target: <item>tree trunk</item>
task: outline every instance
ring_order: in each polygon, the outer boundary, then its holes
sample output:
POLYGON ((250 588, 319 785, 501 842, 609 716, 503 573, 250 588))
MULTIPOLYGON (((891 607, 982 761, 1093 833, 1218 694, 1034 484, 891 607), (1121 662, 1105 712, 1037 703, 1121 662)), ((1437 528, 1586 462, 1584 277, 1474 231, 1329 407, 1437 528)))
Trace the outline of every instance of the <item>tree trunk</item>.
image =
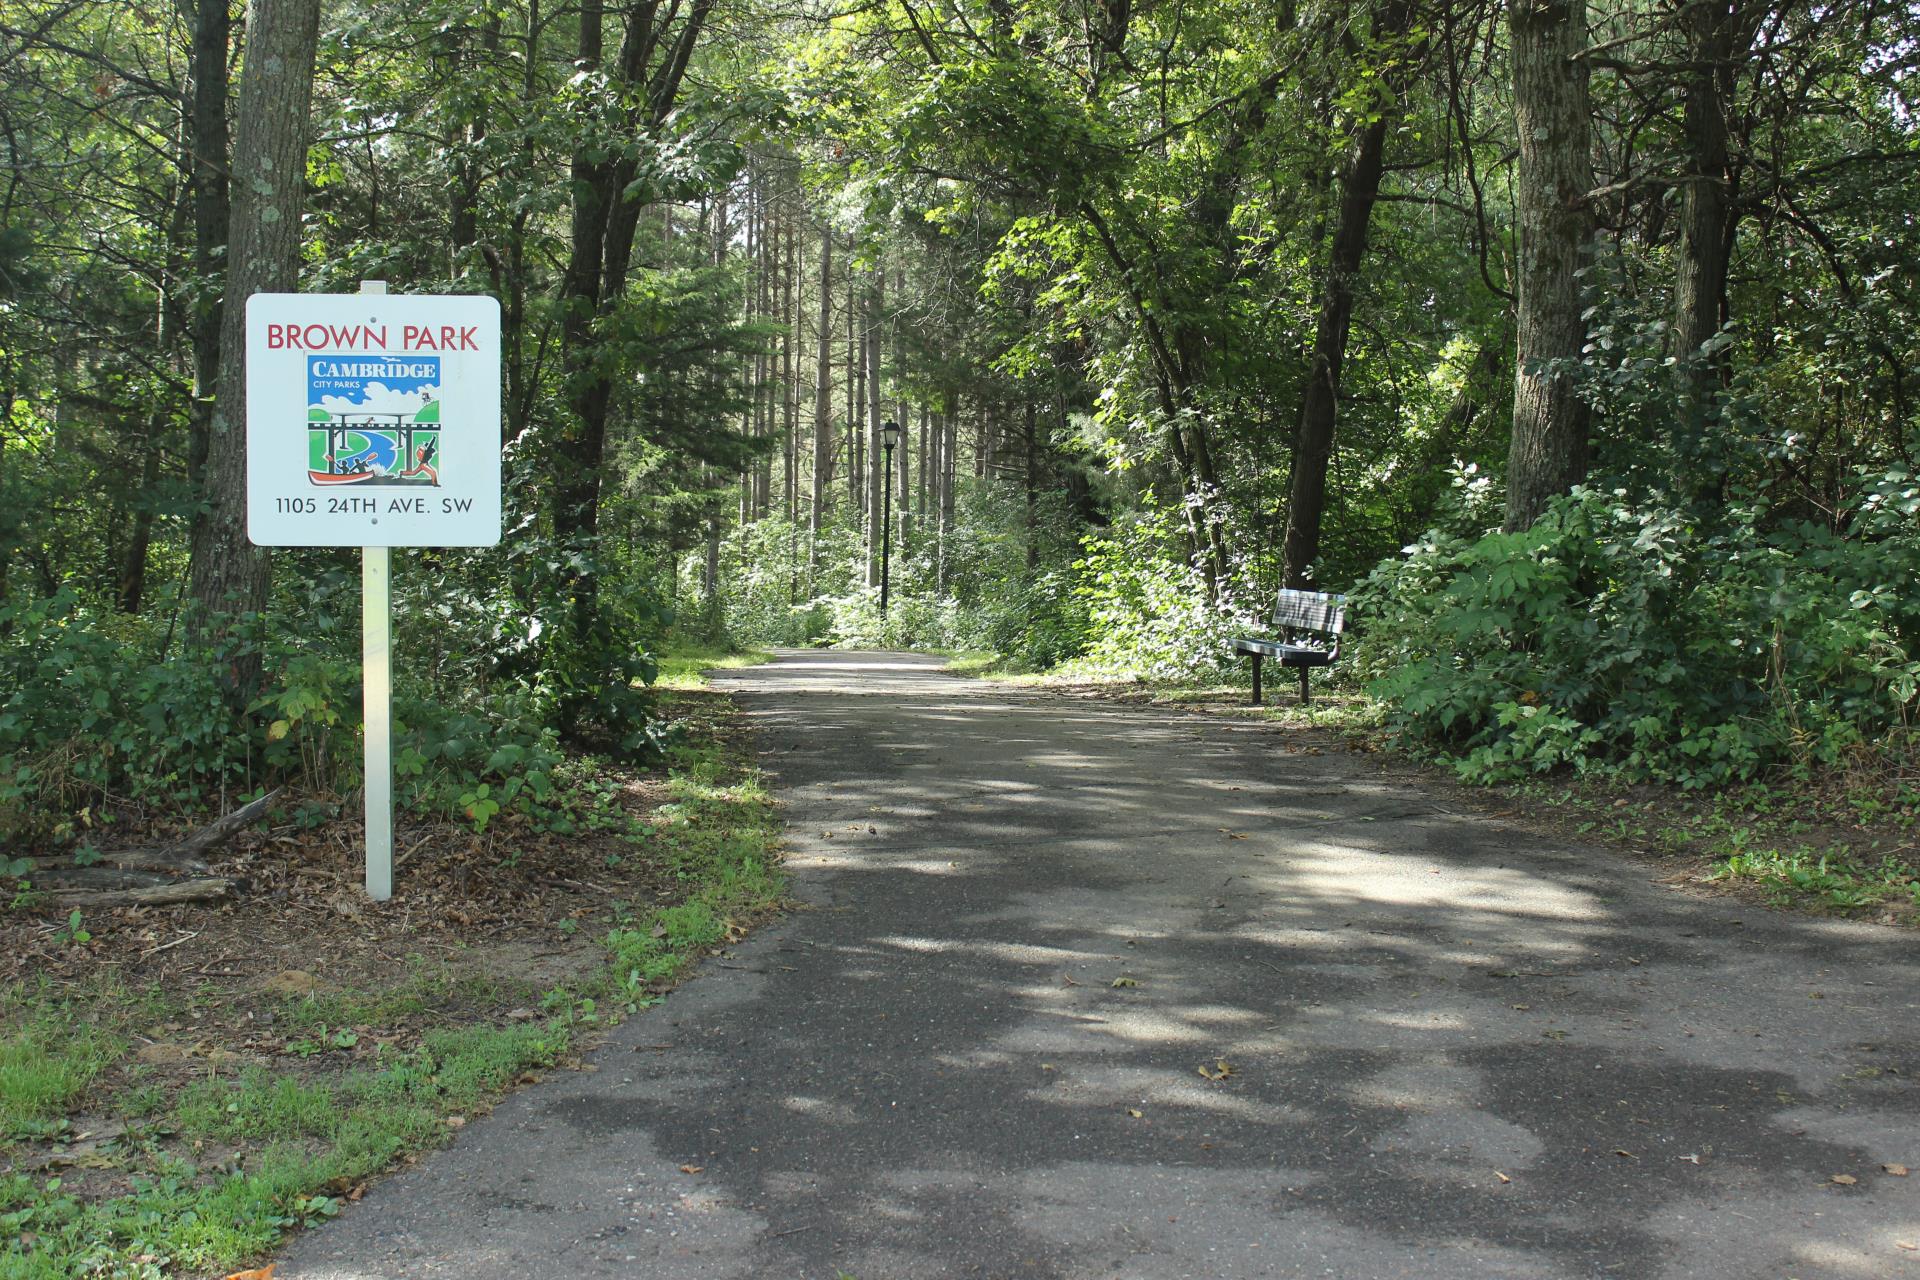
POLYGON ((928 468, 932 460, 929 453, 929 411, 923 402, 919 407, 916 440, 917 457, 916 462, 918 479, 915 488, 915 524, 924 529, 928 510, 928 468))
MULTIPOLYGON (((555 538, 585 552, 597 542, 599 501, 615 374, 594 350, 596 322, 617 308, 625 291, 640 213, 650 204, 636 188, 639 162, 632 155, 614 161, 583 150, 571 158, 572 200, 569 255, 563 282, 562 342, 568 410, 547 454, 552 471, 551 516, 555 538)), ((657 0, 626 6, 626 26, 615 64, 606 73, 613 82, 639 91, 639 99, 626 113, 625 126, 642 133, 656 131, 673 110, 694 47, 702 34, 714 0, 695 0, 674 27, 677 4, 662 12, 657 0)), ((571 569, 565 587, 571 600, 570 637, 556 634, 553 642, 585 654, 599 654, 604 644, 596 572, 571 569)), ((584 0, 579 16, 577 66, 599 71, 603 61, 605 0, 584 0)), ((573 695, 562 704, 559 714, 562 730, 574 731, 584 699, 573 695)))
POLYGON ((219 284, 230 221, 228 173, 229 139, 228 125, 230 17, 228 0, 198 0, 193 3, 193 36, 189 63, 190 89, 187 103, 195 241, 192 260, 194 287, 190 297, 187 327, 193 354, 193 390, 189 421, 188 480, 197 487, 203 479, 216 392, 219 386, 223 290, 219 284))
MULTIPOLYGON (((485 107, 475 110, 470 118, 451 122, 452 178, 449 191, 449 278, 457 282, 465 272, 465 254, 478 242, 478 206, 482 175, 478 152, 487 135, 489 122, 485 107)), ((470 40, 474 33, 471 28, 451 24, 444 33, 451 73, 454 77, 466 74, 470 40)), ((490 17, 481 32, 482 50, 490 57, 498 52, 502 22, 497 14, 490 17)))
POLYGON ((883 500, 891 482, 882 445, 882 408, 880 366, 880 319, 884 306, 884 282, 882 273, 876 269, 872 274, 867 297, 865 356, 866 364, 867 472, 872 479, 867 492, 867 586, 876 587, 880 584, 883 529, 883 500))
MULTIPOLYGON (((1381 104, 1352 141, 1340 181, 1340 202, 1320 298, 1310 370, 1303 392, 1295 442, 1286 527, 1283 542, 1283 586, 1300 590, 1312 584, 1319 553, 1327 480, 1337 425, 1343 365, 1350 333, 1355 283, 1367 248, 1371 219, 1381 184, 1386 136, 1401 114, 1401 95, 1409 76, 1404 72, 1387 78, 1389 102, 1381 104)), ((1376 18, 1375 35, 1395 42, 1405 35, 1412 16, 1410 4, 1388 4, 1376 18)))
MULTIPOLYGON (((183 261, 182 245, 192 216, 194 158, 190 94, 177 137, 179 178, 164 233, 166 249, 156 308, 155 345, 170 371, 178 362, 177 342, 187 313, 206 283, 188 273, 189 261, 183 261)), ((176 407, 172 394, 158 391, 141 417, 142 427, 138 453, 140 473, 128 543, 122 554, 118 571, 116 603, 122 613, 139 614, 145 601, 149 557, 156 514, 155 503, 164 438, 176 407)))
POLYGON ((1744 50, 1753 39, 1751 10, 1765 7, 1742 0, 1693 0, 1677 15, 1687 48, 1683 114, 1688 172, 1684 174, 1675 275, 1673 341, 1685 452, 1704 461, 1697 474, 1676 475, 1679 487, 1708 497, 1719 492, 1724 474, 1717 450, 1705 447, 1713 394, 1729 371, 1725 353, 1702 355, 1702 348, 1726 324, 1728 270, 1738 216, 1729 151, 1728 117, 1736 87, 1736 50, 1744 50))
POLYGON ((162 415, 158 410, 145 414, 145 438, 142 443, 141 478, 129 541, 122 558, 117 595, 117 607, 125 614, 138 614, 143 607, 154 517, 154 501, 160 470, 162 415))
MULTIPOLYGON (((764 320, 770 312, 774 290, 772 275, 771 223, 763 171, 751 174, 749 188, 754 194, 753 242, 748 255, 755 277, 753 320, 764 320)), ((754 358, 755 379, 753 389, 754 437, 771 442, 775 436, 773 407, 775 352, 763 346, 754 358)), ((772 451, 765 448, 753 470, 753 517, 757 522, 769 515, 772 471, 772 451)))
POLYGON ((800 329, 800 300, 797 295, 797 278, 799 274, 799 221, 790 209, 781 222, 785 233, 781 275, 782 283, 781 395, 785 468, 784 509, 790 531, 797 522, 797 510, 800 457, 797 429, 798 411, 798 388, 796 380, 797 348, 800 329))
POLYGON ((912 459, 913 438, 909 424, 908 404, 903 400, 895 403, 896 422, 901 428, 896 451, 895 508, 897 523, 896 544, 904 555, 910 545, 914 524, 912 509, 912 459))
POLYGON ((1037 407, 1029 395, 1024 406, 1024 472, 1023 476, 1025 505, 1026 565, 1030 572, 1038 568, 1040 558, 1038 532, 1037 407))
POLYGON ((991 478, 996 463, 997 443, 991 415, 986 402, 982 400, 978 406, 979 414, 977 424, 975 458, 975 478, 985 480, 991 478))
MULTIPOLYGON (((527 348, 527 232, 532 210, 522 201, 509 223, 506 259, 490 248, 486 252, 496 292, 502 294, 505 367, 503 445, 513 443, 523 434, 531 418, 536 380, 529 375, 527 348)), ((525 50, 521 79, 521 102, 530 103, 537 97, 542 35, 546 28, 541 16, 539 0, 529 0, 525 13, 525 50)), ((536 140, 530 130, 522 141, 520 153, 521 172, 533 172, 539 164, 536 140)))
POLYGON ((847 270, 848 364, 846 412, 850 510, 856 522, 862 519, 865 507, 864 490, 864 457, 861 421, 866 369, 866 346, 862 333, 862 309, 858 296, 858 282, 850 252, 847 270))
POLYGON ((933 436, 940 461, 933 472, 933 590, 947 592, 947 551, 954 522, 954 455, 960 434, 953 421, 960 412, 960 391, 948 387, 941 395, 941 406, 946 411, 933 416, 933 436))
POLYGON ((810 538, 809 570, 817 573, 819 561, 818 541, 822 528, 832 474, 833 443, 832 438, 831 368, 832 314, 831 297, 832 231, 830 226, 822 226, 820 255, 820 289, 816 352, 811 507, 809 522, 810 538))
POLYGON ((1546 365, 1579 360, 1586 335, 1577 274, 1594 225, 1587 197, 1593 185, 1590 145, 1590 101, 1587 62, 1576 57, 1587 40, 1586 0, 1509 0, 1515 107, 1519 142, 1517 279, 1519 287, 1515 397, 1508 470, 1506 530, 1528 529, 1554 498, 1585 477, 1588 461, 1588 413, 1569 374, 1546 365))
MULTIPOLYGON (((267 550, 252 546, 246 534, 245 300, 255 293, 292 292, 297 288, 305 189, 306 155, 320 0, 251 0, 247 24, 248 42, 237 120, 232 172, 239 175, 229 235, 226 299, 220 329, 220 380, 210 421, 204 512, 195 522, 190 551, 190 596, 200 608, 190 624, 199 639, 225 631, 237 616, 263 611, 266 606, 270 567, 267 550)), ((231 692, 241 701, 251 694, 259 675, 258 656, 237 664, 229 676, 231 692)))
MULTIPOLYGON (((610 389, 605 378, 596 378, 589 367, 593 324, 601 303, 601 268, 606 245, 608 209, 606 165, 583 148, 570 158, 570 252, 562 283, 563 307, 561 337, 567 372, 569 418, 556 433, 549 457, 553 468, 552 520, 555 536, 563 541, 592 537, 597 516, 598 464, 604 445, 605 410, 610 389)), ((599 72, 604 54, 604 0, 582 0, 574 63, 584 75, 599 72)), ((573 588, 576 630, 596 613, 592 575, 577 575, 573 588)))
MULTIPOLYGON (((1682 192, 1680 239, 1676 266, 1674 352, 1683 359, 1694 355, 1723 326, 1730 244, 1729 227, 1733 216, 1729 167, 1727 115, 1734 84, 1733 47, 1743 8, 1739 0, 1691 0, 1678 16, 1687 44, 1687 70, 1684 81, 1684 128, 1688 167, 1682 192)), ((1711 377, 1710 371, 1695 369, 1698 374, 1711 377)))
POLYGON ((702 580, 709 638, 714 638, 721 618, 721 606, 718 587, 722 542, 720 518, 717 511, 708 518, 702 580))

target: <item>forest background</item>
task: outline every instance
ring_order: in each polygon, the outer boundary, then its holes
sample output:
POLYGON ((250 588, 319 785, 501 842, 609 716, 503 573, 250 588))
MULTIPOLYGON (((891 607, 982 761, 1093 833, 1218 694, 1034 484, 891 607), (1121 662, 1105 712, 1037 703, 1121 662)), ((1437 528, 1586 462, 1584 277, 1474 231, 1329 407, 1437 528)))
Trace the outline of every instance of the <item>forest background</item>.
POLYGON ((107 817, 184 817, 290 782, 322 822, 359 788, 356 565, 351 550, 254 549, 244 540, 238 299, 258 290, 491 293, 503 307, 507 526, 499 546, 395 558, 399 799, 416 814, 551 821, 570 749, 644 758, 665 734, 646 689, 671 643, 881 645, 990 650, 1031 667, 1205 682, 1240 680, 1225 641, 1255 632, 1281 584, 1349 593, 1356 635, 1339 669, 1398 742, 1482 781, 1571 772, 1690 788, 1847 775, 1912 814, 1920 655, 1920 482, 1914 474, 1920 9, 1904 0, 890 0, 251 0, 0 0, 0 839, 11 849, 81 846, 107 817))

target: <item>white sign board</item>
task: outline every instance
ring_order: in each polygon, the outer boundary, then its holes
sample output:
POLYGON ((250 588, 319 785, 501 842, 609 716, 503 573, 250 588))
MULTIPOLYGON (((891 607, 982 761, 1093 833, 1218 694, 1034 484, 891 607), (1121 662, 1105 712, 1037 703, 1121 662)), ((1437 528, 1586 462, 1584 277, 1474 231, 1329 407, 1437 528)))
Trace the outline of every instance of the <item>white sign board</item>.
POLYGON ((501 529, 500 326, 498 302, 485 296, 297 295, 260 293, 247 300, 248 533, 260 546, 478 546, 498 543, 501 529))

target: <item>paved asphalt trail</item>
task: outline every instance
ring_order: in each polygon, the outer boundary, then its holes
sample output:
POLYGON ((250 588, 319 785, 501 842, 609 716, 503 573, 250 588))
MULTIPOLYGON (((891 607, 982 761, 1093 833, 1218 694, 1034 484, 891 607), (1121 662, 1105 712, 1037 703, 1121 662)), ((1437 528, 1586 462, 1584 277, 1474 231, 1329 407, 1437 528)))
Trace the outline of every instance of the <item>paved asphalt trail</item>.
POLYGON ((790 821, 789 861, 805 908, 737 948, 597 1052, 597 1073, 562 1074, 525 1091, 288 1251, 281 1280, 595 1276, 895 1280, 926 1278, 1443 1277, 1920 1277, 1920 1184, 1881 1165, 1920 1165, 1920 967, 1911 935, 1697 901, 1651 884, 1644 868, 1453 812, 1431 795, 1382 779, 1362 756, 1293 754, 1276 728, 1008 690, 942 675, 934 659, 805 651, 724 680, 749 712, 790 821))

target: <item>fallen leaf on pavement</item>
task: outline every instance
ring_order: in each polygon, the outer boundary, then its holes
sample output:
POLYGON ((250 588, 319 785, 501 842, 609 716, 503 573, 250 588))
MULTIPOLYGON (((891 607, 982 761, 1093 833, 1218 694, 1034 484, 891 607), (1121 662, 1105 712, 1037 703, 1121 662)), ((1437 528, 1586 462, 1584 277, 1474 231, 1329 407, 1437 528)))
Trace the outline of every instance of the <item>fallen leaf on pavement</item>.
POLYGON ((1613 1154, 1618 1156, 1630 1159, 1638 1159, 1633 1153, 1623 1148, 1615 1148, 1613 1154))
POLYGON ((271 1263, 262 1268, 231 1273, 225 1280, 272 1280, 273 1273, 277 1264, 271 1263))
POLYGON ((1900 1177, 1907 1177, 1910 1171, 1907 1166, 1895 1163, 1882 1164, 1883 1171, 1891 1176, 1900 1177))
POLYGON ((1495 1173, 1496 1178, 1503 1184, 1510 1184, 1512 1180, 1508 1175, 1496 1170, 1495 1173))
POLYGON ((692 1175, 704 1172, 704 1167, 690 1164, 684 1164, 678 1167, 681 1172, 692 1175))
POLYGON ((1143 1112, 1137 1109, 1129 1108, 1126 1113, 1132 1118, 1143 1118, 1143 1112))
POLYGON ((1831 1182, 1838 1185, 1845 1186, 1852 1186, 1857 1184, 1858 1179, 1852 1175, 1842 1174, 1836 1174, 1831 1176, 1831 1182))
POLYGON ((1198 1073, 1208 1080, 1223 1080, 1234 1074, 1234 1068, 1230 1063, 1224 1060, 1216 1060, 1212 1065, 1202 1064, 1197 1069, 1198 1073))
POLYGON ((1138 981, 1131 977, 1124 976, 1114 979, 1111 984, 1112 988, 1134 988, 1140 985, 1138 981))

